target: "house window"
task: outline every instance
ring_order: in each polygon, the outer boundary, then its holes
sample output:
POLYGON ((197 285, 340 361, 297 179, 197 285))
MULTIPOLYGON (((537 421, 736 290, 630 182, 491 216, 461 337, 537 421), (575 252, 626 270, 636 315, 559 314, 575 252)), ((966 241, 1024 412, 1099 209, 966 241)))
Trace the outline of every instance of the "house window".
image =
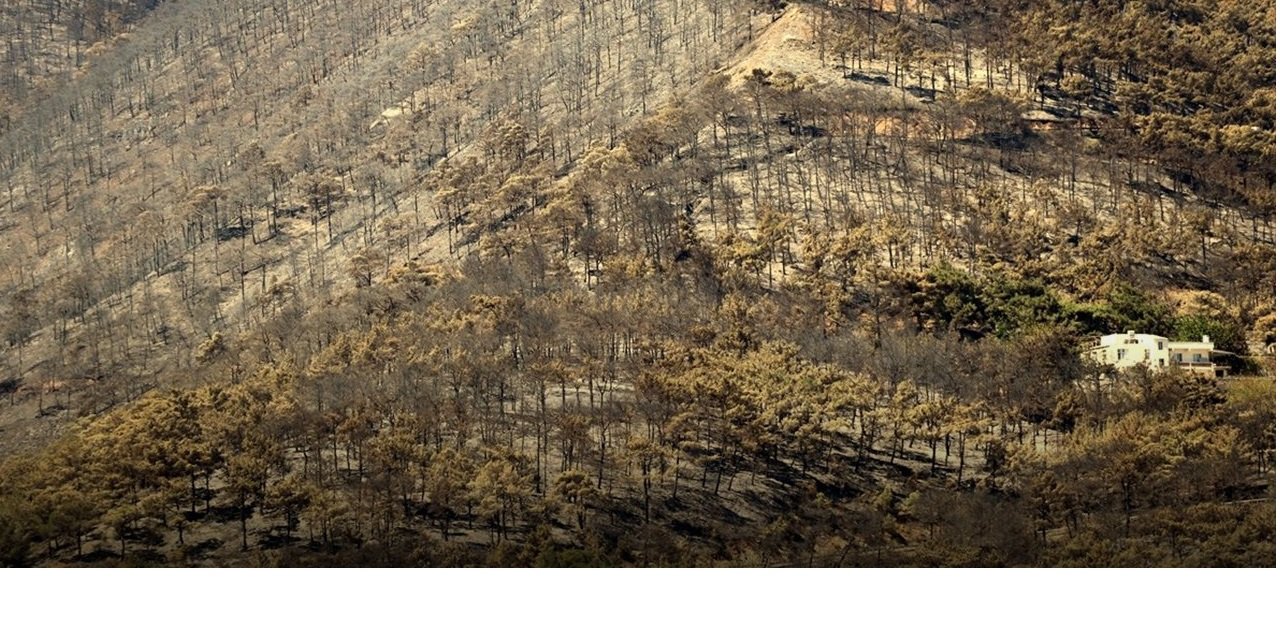
POLYGON ((1123 360, 1125 357, 1126 350, 1124 349, 1118 349, 1117 352, 1117 361, 1123 360))
POLYGON ((1160 340, 1157 344, 1157 345, 1158 350, 1162 350, 1166 347, 1164 347, 1164 343, 1160 340))
POLYGON ((1164 367, 1165 365, 1165 361, 1163 358, 1159 358, 1161 359, 1158 359, 1158 366, 1160 367, 1164 367))
POLYGON ((1197 353, 1198 354, 1194 354, 1194 362, 1199 363, 1202 361, 1202 355, 1197 353))
POLYGON ((1183 362, 1183 355, 1182 353, 1178 353, 1176 354, 1175 355, 1176 361, 1179 363, 1183 362))

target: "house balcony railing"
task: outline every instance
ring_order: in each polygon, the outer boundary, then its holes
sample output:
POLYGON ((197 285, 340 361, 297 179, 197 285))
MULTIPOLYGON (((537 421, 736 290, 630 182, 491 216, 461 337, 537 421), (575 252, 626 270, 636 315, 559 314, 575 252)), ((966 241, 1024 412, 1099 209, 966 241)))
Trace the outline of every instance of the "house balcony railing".
POLYGON ((1187 369, 1193 372, 1203 375, 1215 376, 1224 375, 1229 371, 1229 367, 1211 362, 1174 362, 1173 366, 1179 368, 1187 369))

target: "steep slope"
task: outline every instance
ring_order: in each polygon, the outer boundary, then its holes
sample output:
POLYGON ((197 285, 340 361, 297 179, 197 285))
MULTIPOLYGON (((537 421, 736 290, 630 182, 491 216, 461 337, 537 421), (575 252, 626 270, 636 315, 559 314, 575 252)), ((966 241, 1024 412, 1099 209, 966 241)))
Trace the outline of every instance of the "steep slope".
POLYGON ((10 124, 10 110, 30 101, 32 92, 38 93, 65 79, 68 73, 81 67, 89 59, 109 49, 114 39, 160 4, 161 0, 10 0, 0 7, 0 68, 6 71, 0 79, 0 132, 10 124))
MULTIPOLYGON (((448 48, 397 41, 375 26, 365 40, 327 39, 327 57, 284 64, 304 80, 290 103, 237 101, 248 67, 229 69, 192 94, 191 131, 219 123, 203 151, 172 147, 183 188, 180 261, 107 300, 67 320, 67 364, 130 344, 108 319, 144 318, 160 341, 175 333, 193 370, 154 381, 158 390, 83 421, 37 455, 11 457, 0 469, 0 559, 7 563, 551 565, 1260 565, 1274 558, 1274 380, 1262 374, 1223 383, 1170 373, 1108 371, 1078 358, 1078 345, 1096 333, 1135 329, 1176 336, 1208 334, 1246 355, 1274 329, 1273 220, 1246 203, 1221 201, 1133 134, 1103 74, 1078 61, 1054 70, 994 42, 942 3, 796 3, 782 11, 717 22, 715 3, 569 5, 523 22, 503 5, 421 19, 450 27, 448 48), (662 5, 703 16, 728 52, 655 75, 638 73, 674 40, 706 44, 702 36, 640 37, 669 27, 635 17, 662 5), (411 82, 357 62, 392 44, 412 62, 411 82), (271 148, 220 149, 236 127, 272 134, 271 148), (521 37, 556 45, 551 64, 517 57, 521 37), (598 84, 588 35, 612 25, 625 44, 601 46, 598 84), (177 313, 147 309, 171 294, 177 313), (513 68, 508 93, 489 84, 513 68), (225 154, 196 173, 205 154, 225 154)), ((44 397, 78 401, 119 379, 120 362, 92 384, 44 397)), ((1242 360, 1238 372, 1267 374, 1262 360, 1242 360)), ((202 64, 215 69, 223 55, 213 47, 202 64)))
POLYGON ((4 192, 0 214, 5 336, 15 348, 5 353, 7 402, 23 404, 4 421, 34 434, 32 416, 49 413, 44 394, 60 389, 54 413, 73 405, 87 411, 136 394, 178 367, 189 367, 196 347, 216 334, 235 333, 267 308, 316 306, 336 289, 369 281, 369 270, 384 271, 394 256, 445 256, 449 246, 430 200, 420 200, 418 184, 439 159, 452 156, 493 157, 475 142, 514 135, 535 151, 546 175, 570 164, 595 140, 607 140, 627 123, 716 66, 752 33, 742 3, 529 1, 512 3, 406 2, 313 3, 284 0, 236 0, 216 3, 171 3, 158 7, 126 39, 94 59, 85 73, 31 104, 0 141, 4 192), (69 402, 77 392, 92 389, 82 402, 69 402))
MULTIPOLYGON (((1241 267, 1265 278, 1275 222, 1267 213, 1217 202, 1161 163, 1125 151, 1103 102, 1046 94, 1015 60, 992 60, 977 48, 949 57, 948 43, 961 39, 933 21, 933 13, 918 15, 913 37, 932 49, 904 58, 887 46, 877 55, 849 46, 848 14, 796 4, 781 13, 737 61, 627 135, 618 147, 598 150, 598 161, 585 163, 554 192, 573 195, 545 211, 563 224, 565 209, 609 211, 617 234, 612 252, 643 256, 659 269, 672 261, 678 219, 690 213, 705 242, 723 248, 748 269, 785 273, 793 263, 828 263, 835 246, 845 246, 863 267, 908 272, 951 261, 972 272, 1001 267, 1044 280, 1075 299, 1088 300, 1121 283, 1152 288, 1210 289, 1236 297, 1255 319, 1267 313, 1268 288, 1230 274, 1241 267), (664 248, 646 226, 654 195, 664 208, 673 244, 664 248)), ((907 18, 887 13, 878 17, 883 31, 902 30, 907 18)))

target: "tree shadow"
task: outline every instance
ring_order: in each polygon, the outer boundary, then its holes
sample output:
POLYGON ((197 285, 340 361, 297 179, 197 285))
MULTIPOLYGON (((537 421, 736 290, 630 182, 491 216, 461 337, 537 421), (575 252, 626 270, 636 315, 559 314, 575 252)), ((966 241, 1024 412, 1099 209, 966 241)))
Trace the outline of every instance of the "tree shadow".
POLYGON ((885 76, 865 74, 857 71, 847 70, 844 74, 845 79, 863 83, 881 86, 891 86, 890 80, 885 76))
MULTIPOLYGON (((239 521, 243 510, 238 507, 233 505, 231 506, 215 506, 210 508, 208 512, 209 518, 214 522, 221 523, 225 523, 233 521, 239 521)), ((250 508, 246 507, 243 511, 249 512, 246 516, 251 514, 250 508)))
POLYGON ((259 544, 261 548, 268 549, 279 549, 284 547, 291 546, 301 542, 301 538, 291 533, 285 532, 282 527, 272 527, 267 533, 261 536, 259 544))
POLYGON ((217 538, 210 538, 193 545, 187 547, 187 554, 189 558, 203 558, 224 546, 224 541, 217 538))

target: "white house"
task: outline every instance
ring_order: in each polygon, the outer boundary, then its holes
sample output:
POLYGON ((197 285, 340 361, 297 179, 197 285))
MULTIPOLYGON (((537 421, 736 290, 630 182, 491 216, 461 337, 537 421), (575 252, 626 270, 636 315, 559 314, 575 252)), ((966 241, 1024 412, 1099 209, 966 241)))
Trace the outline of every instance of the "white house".
POLYGON ((1202 375, 1213 377, 1224 375, 1228 368, 1212 363, 1212 355, 1226 353, 1214 349, 1214 344, 1206 334, 1200 341, 1172 341, 1165 337, 1151 334, 1140 334, 1130 331, 1124 334, 1113 334, 1100 337, 1097 345, 1086 350, 1083 356, 1101 364, 1107 364, 1119 369, 1142 365, 1154 370, 1161 370, 1171 367, 1183 369, 1202 375))

